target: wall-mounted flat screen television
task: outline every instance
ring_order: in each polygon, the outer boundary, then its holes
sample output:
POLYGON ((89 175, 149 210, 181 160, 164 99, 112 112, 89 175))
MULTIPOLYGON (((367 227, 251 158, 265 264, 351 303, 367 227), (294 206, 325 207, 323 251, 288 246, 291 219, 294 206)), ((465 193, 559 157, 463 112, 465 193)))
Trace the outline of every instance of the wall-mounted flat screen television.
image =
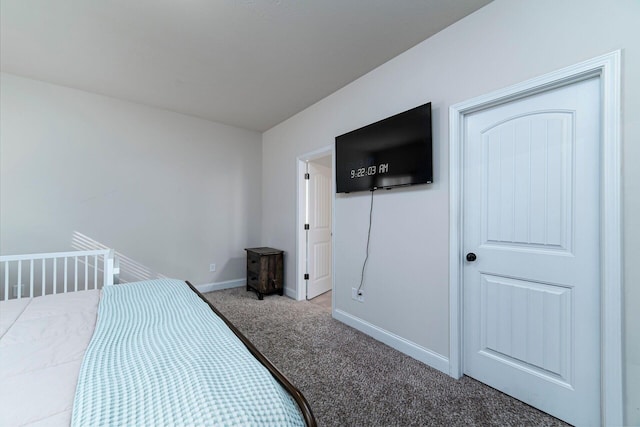
POLYGON ((427 103, 356 130, 346 133, 335 138, 336 168, 336 193, 345 193, 419 184, 431 183, 433 179, 432 148, 431 103, 427 103))

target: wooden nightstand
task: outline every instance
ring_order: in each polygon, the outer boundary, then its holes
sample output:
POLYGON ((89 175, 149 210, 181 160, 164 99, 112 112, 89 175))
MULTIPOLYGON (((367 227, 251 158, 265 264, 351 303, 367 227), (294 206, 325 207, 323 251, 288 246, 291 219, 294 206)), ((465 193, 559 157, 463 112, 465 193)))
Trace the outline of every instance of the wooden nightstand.
POLYGON ((247 283, 246 287, 247 291, 254 290, 257 294, 259 300, 263 300, 263 296, 267 294, 277 293, 282 296, 283 294, 283 251, 277 249, 266 247, 260 247, 256 248, 246 248, 247 254, 247 283))

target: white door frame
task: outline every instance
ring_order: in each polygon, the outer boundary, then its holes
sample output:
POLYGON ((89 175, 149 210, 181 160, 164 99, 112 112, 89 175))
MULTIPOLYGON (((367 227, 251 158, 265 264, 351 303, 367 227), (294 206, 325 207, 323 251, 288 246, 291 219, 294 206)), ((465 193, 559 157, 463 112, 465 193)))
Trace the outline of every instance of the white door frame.
POLYGON ((620 97, 620 71, 621 51, 618 50, 572 66, 451 106, 449 117, 450 145, 449 149, 450 161, 450 339, 449 374, 458 379, 464 374, 463 357, 463 262, 463 192, 464 128, 466 115, 593 77, 599 77, 601 85, 601 185, 600 216, 601 246, 600 250, 601 278, 601 415, 603 425, 623 425, 622 324, 622 251, 621 174, 620 97))
MULTIPOLYGON (((332 160, 332 179, 335 183, 335 158, 333 145, 329 145, 301 155, 297 157, 297 172, 296 177, 297 199, 296 207, 297 211, 296 216, 296 290, 295 300, 306 300, 306 282, 303 277, 306 272, 306 235, 304 231, 306 203, 305 195, 304 176, 306 172, 306 164, 310 161, 327 156, 331 156, 332 160)), ((333 235, 335 204, 335 192, 332 192, 333 201, 331 206, 332 212, 331 232, 333 235)), ((332 291, 334 287, 334 256, 335 250, 332 238, 332 252, 331 257, 332 267, 332 291)))

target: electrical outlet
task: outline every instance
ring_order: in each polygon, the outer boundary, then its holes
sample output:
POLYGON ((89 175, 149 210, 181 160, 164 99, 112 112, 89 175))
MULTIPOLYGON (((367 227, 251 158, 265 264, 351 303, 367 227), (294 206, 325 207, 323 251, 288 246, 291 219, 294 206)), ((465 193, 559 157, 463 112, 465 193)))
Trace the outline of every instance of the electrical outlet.
POLYGON ((215 272, 216 270, 216 265, 215 263, 211 263, 210 266, 210 272, 215 272))
POLYGON ((365 299, 364 298, 364 290, 362 289, 358 290, 357 288, 352 288, 352 299, 353 299, 359 302, 363 303, 365 299))

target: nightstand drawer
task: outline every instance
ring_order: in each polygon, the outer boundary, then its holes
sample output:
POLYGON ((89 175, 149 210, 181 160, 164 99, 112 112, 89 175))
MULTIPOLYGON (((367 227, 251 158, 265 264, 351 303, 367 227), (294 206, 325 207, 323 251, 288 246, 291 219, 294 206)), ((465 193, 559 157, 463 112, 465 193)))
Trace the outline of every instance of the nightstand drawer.
POLYGON ((254 289, 259 289, 260 287, 259 283, 259 279, 257 275, 253 275, 248 273, 247 280, 247 285, 254 289))
POLYGON ((261 258, 259 255, 252 253, 248 253, 247 256, 247 271, 256 273, 256 275, 259 274, 261 267, 261 258))

